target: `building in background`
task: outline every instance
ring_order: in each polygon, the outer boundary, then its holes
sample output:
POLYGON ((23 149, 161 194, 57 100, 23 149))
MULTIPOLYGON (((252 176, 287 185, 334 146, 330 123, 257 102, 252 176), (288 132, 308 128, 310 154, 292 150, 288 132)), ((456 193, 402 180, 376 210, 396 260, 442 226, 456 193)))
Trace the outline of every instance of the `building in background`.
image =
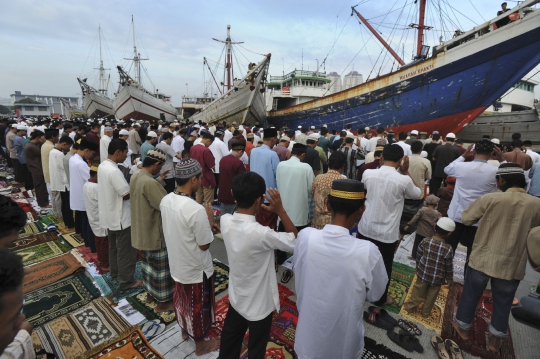
POLYGON ((343 90, 348 89, 354 87, 363 83, 363 76, 359 73, 358 72, 353 70, 348 74, 344 76, 343 83, 343 90))
POLYGON ((510 112, 530 110, 534 107, 535 91, 535 86, 539 84, 539 82, 531 79, 523 79, 517 83, 504 94, 496 104, 497 109, 492 105, 487 108, 485 112, 510 112))
POLYGON ((328 90, 328 94, 333 94, 342 91, 342 85, 341 76, 336 72, 332 72, 326 77, 331 81, 328 86, 329 92, 328 90))
POLYGON ((53 113, 52 111, 53 105, 49 104, 40 104, 20 103, 16 103, 12 105, 20 111, 20 116, 49 116, 53 113))
MULTIPOLYGON (((11 106, 20 105, 30 105, 25 107, 36 107, 37 110, 28 111, 34 113, 27 116, 38 115, 42 115, 59 114, 64 115, 63 110, 64 112, 60 99, 62 98, 66 100, 75 107, 80 107, 78 97, 55 96, 47 95, 36 95, 22 94, 21 91, 14 91, 14 94, 10 94, 11 100, 11 106), (15 102, 25 99, 28 98, 33 100, 39 102, 39 104, 15 104, 15 102), (45 110, 39 110, 38 107, 44 108, 48 108, 45 110)), ((22 110, 20 115, 23 115, 22 110)))

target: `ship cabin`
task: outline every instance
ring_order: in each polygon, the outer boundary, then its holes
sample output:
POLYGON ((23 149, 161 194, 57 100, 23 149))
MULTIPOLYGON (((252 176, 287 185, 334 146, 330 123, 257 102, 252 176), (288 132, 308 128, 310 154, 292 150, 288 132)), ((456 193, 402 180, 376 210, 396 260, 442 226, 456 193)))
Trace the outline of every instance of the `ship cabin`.
POLYGON ((327 93, 331 79, 328 78, 325 72, 300 70, 296 69, 295 70, 283 76, 270 76, 270 80, 267 85, 266 107, 268 111, 273 110, 277 110, 293 106, 319 98, 323 96, 327 93))
POLYGON ((182 119, 187 119, 193 115, 201 111, 205 107, 217 98, 217 95, 212 96, 208 94, 204 94, 203 96, 182 96, 182 105, 180 109, 177 108, 180 115, 182 119))

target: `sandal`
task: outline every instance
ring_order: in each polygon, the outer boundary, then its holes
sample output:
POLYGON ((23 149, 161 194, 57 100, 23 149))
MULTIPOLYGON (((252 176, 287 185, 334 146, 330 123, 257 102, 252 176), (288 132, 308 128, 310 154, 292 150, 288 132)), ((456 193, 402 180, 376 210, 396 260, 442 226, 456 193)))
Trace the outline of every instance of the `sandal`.
POLYGON ((433 336, 431 339, 431 344, 437 353, 440 359, 451 359, 450 355, 446 349, 444 341, 440 336, 433 336))
POLYGON ((369 313, 374 313, 378 315, 385 321, 393 325, 394 326, 398 326, 398 321, 394 318, 385 310, 379 307, 373 306, 368 307, 368 309, 369 313))
POLYGON ((406 320, 399 319, 398 322, 398 326, 406 332, 410 334, 411 335, 416 335, 415 332, 415 331, 412 327, 409 322, 405 321, 406 320))
POLYGON ((291 270, 287 269, 286 269, 283 274, 281 280, 281 282, 285 284, 288 283, 293 276, 293 272, 291 270))
POLYGON ((375 313, 371 313, 366 312, 365 311, 363 316, 365 321, 370 324, 379 328, 389 331, 393 330, 394 326, 381 318, 375 313))
POLYGON ((145 323, 141 326, 141 330, 147 339, 150 340, 156 336, 162 333, 165 329, 165 325, 160 323, 158 320, 153 320, 145 323))
POLYGON ((415 323, 411 322, 408 322, 408 323, 412 328, 414 331, 415 335, 419 336, 422 335, 422 332, 415 323))
POLYGON ((412 336, 407 336, 406 339, 412 346, 415 351, 419 353, 423 353, 424 349, 422 345, 420 344, 419 340, 415 336, 411 337, 412 336))
POLYGON ((408 342, 404 336, 394 332, 392 330, 388 330, 390 331, 387 331, 387 336, 395 343, 399 346, 406 350, 410 352, 414 352, 413 346, 412 344, 408 342))
POLYGON ((446 339, 444 343, 447 351, 452 359, 463 359, 463 356, 461 350, 457 344, 453 341, 449 339, 446 339))

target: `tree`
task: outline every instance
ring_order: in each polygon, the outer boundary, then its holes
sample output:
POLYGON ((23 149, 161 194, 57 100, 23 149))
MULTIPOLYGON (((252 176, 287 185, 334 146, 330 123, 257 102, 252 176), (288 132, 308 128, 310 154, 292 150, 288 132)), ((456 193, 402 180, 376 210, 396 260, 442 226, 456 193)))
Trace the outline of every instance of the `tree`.
POLYGON ((19 103, 32 104, 39 104, 42 102, 39 102, 27 97, 27 98, 22 99, 18 101, 15 101, 15 103, 19 103))
POLYGON ((0 105, 0 114, 11 114, 12 111, 7 107, 3 105, 0 105))

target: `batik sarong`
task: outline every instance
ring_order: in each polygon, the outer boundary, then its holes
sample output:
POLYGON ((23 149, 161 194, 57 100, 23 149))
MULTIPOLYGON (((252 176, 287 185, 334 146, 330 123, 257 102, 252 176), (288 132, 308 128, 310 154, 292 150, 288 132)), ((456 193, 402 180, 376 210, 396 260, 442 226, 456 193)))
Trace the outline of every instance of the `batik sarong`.
POLYGON ((215 306, 214 283, 214 276, 207 278, 203 273, 203 282, 194 284, 182 284, 175 281, 174 298, 174 304, 177 321, 180 327, 191 337, 195 340, 201 340, 205 338, 211 325, 215 322, 215 306))
POLYGON ((143 257, 141 262, 142 278, 144 286, 147 291, 153 298, 159 302, 165 302, 173 300, 174 285, 174 281, 171 276, 170 272, 167 248, 154 251, 142 251, 143 257))

